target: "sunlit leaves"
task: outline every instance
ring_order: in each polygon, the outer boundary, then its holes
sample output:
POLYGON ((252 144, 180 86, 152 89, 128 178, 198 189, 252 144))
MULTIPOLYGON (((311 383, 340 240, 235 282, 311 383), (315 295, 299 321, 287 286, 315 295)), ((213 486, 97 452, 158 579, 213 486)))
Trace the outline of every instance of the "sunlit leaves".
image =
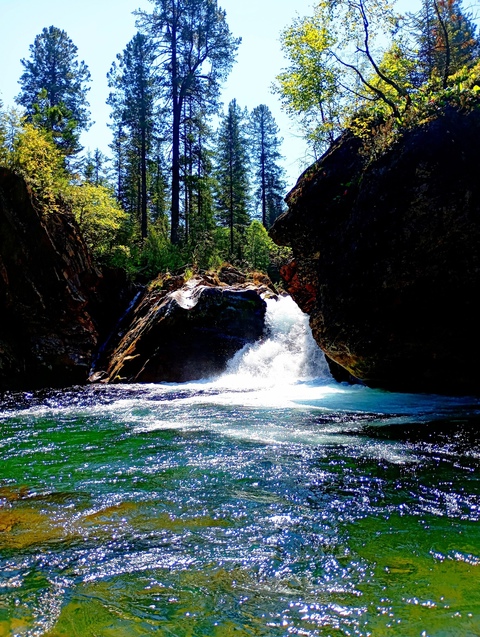
POLYGON ((105 256, 115 243, 116 236, 127 216, 120 207, 110 189, 104 186, 87 183, 73 185, 68 190, 71 208, 80 227, 87 244, 93 251, 97 257, 105 256))
POLYGON ((257 270, 266 271, 270 263, 270 251, 274 249, 275 245, 269 236, 264 226, 257 220, 253 220, 246 231, 245 244, 245 258, 252 268, 257 270))
MULTIPOLYGON (((312 17, 299 19, 283 32, 281 39, 284 52, 291 65, 277 77, 277 88, 286 111, 300 117, 307 137, 320 146, 331 143, 357 108, 370 101, 383 100, 393 113, 397 110, 396 102, 401 91, 392 79, 389 87, 394 89, 396 100, 392 102, 379 85, 371 87, 369 77, 374 73, 379 76, 377 60, 381 58, 380 34, 383 39, 386 32, 394 33, 399 22, 390 3, 384 0, 342 0, 336 1, 324 0, 317 4, 312 17)), ((389 84, 390 78, 383 78, 385 83, 389 84)))
POLYGON ((282 47, 290 65, 277 77, 276 91, 280 93, 284 108, 292 115, 299 117, 306 137, 313 146, 323 150, 346 126, 363 136, 372 134, 372 129, 392 117, 393 127, 410 126, 416 113, 424 110, 424 94, 442 92, 442 101, 449 100, 448 86, 455 102, 458 95, 458 85, 452 75, 464 66, 471 67, 477 58, 480 50, 475 27, 470 17, 462 12, 459 0, 423 0, 423 11, 406 21, 396 14, 391 3, 386 0, 323 0, 315 5, 313 17, 299 18, 282 33, 282 47))
POLYGON ((59 198, 68 185, 68 177, 64 165, 64 157, 54 144, 49 133, 30 124, 18 122, 11 149, 4 147, 5 161, 7 165, 23 175, 44 211, 57 211, 60 207, 59 198))
POLYGON ((22 120, 15 111, 0 116, 0 163, 22 175, 32 192, 36 205, 43 214, 60 213, 73 213, 82 231, 84 238, 96 257, 104 257, 117 242, 117 236, 126 217, 109 188, 75 179, 66 169, 64 156, 53 142, 51 133, 22 120))

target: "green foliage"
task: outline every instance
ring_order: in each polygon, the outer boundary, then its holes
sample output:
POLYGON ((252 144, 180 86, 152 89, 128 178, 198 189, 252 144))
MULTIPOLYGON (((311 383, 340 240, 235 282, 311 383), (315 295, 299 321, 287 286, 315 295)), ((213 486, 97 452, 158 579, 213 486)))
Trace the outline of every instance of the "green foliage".
POLYGON ((101 152, 100 149, 96 148, 93 153, 87 152, 82 167, 83 176, 86 181, 95 185, 101 185, 108 186, 109 184, 108 171, 108 164, 110 159, 101 152))
POLYGON ((368 109, 358 113, 348 124, 348 128, 356 135, 364 139, 363 152, 372 160, 379 156, 397 140, 406 131, 429 122, 440 116, 448 106, 465 112, 480 109, 480 60, 472 68, 465 67, 448 78, 447 86, 443 88, 442 78, 435 76, 428 82, 421 86, 412 96, 412 100, 409 108, 400 119, 384 117, 378 117, 378 113, 368 109))
POLYGON ((249 266, 254 269, 266 272, 270 263, 270 253, 273 249, 274 245, 265 228, 259 221, 254 219, 246 231, 244 254, 245 252, 245 258, 249 266))
POLYGON ((106 260, 113 247, 119 244, 119 233, 125 220, 126 216, 119 206, 110 189, 104 186, 78 182, 72 184, 72 177, 65 168, 64 155, 53 142, 51 133, 24 121, 13 111, 0 117, 0 159, 2 164, 7 166, 23 176, 30 188, 41 211, 45 214, 69 210, 74 214, 87 244, 96 258, 106 260))
POLYGON ((64 157, 53 142, 50 134, 46 131, 35 127, 31 124, 22 123, 15 111, 3 117, 4 127, 10 129, 10 144, 7 136, 7 143, 3 146, 2 159, 3 163, 24 176, 43 211, 58 211, 61 207, 61 198, 68 186, 68 175, 64 165, 64 157))
POLYGON ((277 76, 277 86, 273 88, 279 93, 285 110, 293 117, 299 116, 307 137, 313 143, 331 143, 341 126, 342 97, 339 92, 339 70, 329 57, 328 51, 335 43, 334 31, 330 29, 333 20, 327 14, 325 18, 317 13, 311 18, 299 18, 281 34, 281 42, 284 53, 290 63, 290 67, 277 76))
POLYGON ((229 103, 227 112, 222 118, 218 133, 216 161, 217 191, 216 195, 217 217, 221 224, 229 228, 230 238, 230 258, 242 258, 243 233, 250 221, 249 208, 249 176, 248 172, 249 164, 248 143, 244 126, 246 114, 238 105, 235 99, 229 103))
POLYGON ((150 279, 156 276, 161 272, 175 271, 186 265, 185 254, 180 247, 172 244, 162 228, 150 227, 148 235, 137 254, 137 259, 136 268, 138 273, 147 278, 150 279))
POLYGON ((279 269, 292 258, 291 248, 277 246, 270 237, 264 226, 257 220, 253 220, 246 232, 245 255, 245 261, 244 266, 249 269, 258 270, 269 274, 272 279, 279 280, 279 269))
POLYGON ((140 232, 143 239, 147 237, 151 211, 150 207, 151 199, 148 195, 148 183, 155 174, 155 168, 151 153, 155 149, 154 136, 160 131, 155 122, 156 108, 155 103, 159 93, 158 80, 155 71, 156 52, 152 40, 138 32, 127 45, 123 53, 119 54, 108 75, 109 85, 113 90, 107 101, 112 108, 112 115, 115 129, 125 133, 112 148, 117 155, 118 177, 118 196, 122 199, 126 209, 139 211, 140 232), (122 155, 125 159, 122 163, 122 155))
POLYGON ((153 39, 158 56, 156 61, 161 81, 162 106, 168 118, 169 135, 171 140, 171 218, 170 227, 172 244, 178 244, 181 238, 181 144, 187 140, 182 135, 182 124, 185 120, 187 108, 189 118, 195 115, 191 109, 206 113, 210 107, 217 111, 220 85, 231 69, 240 40, 232 37, 226 19, 226 13, 218 5, 217 0, 153 0, 154 8, 152 13, 137 11, 138 23, 143 33, 153 39))
POLYGON ((253 171, 253 182, 256 187, 255 192, 255 206, 256 210, 260 209, 262 223, 268 229, 273 222, 284 210, 284 199, 286 187, 284 180, 284 171, 279 163, 281 158, 280 147, 282 141, 279 137, 279 129, 268 106, 261 104, 251 112, 247 127, 249 137, 251 160, 253 171))
POLYGON ((96 185, 87 182, 77 185, 70 186, 67 191, 72 211, 79 225, 86 243, 98 259, 106 260, 114 245, 119 250, 117 237, 127 216, 119 205, 110 189, 104 186, 96 185))
POLYGON ((476 27, 470 15, 464 12, 459 0, 422 0, 421 10, 414 14, 409 14, 408 18, 415 33, 418 46, 418 50, 416 58, 417 74, 420 85, 430 80, 435 76, 442 78, 443 88, 447 83, 447 78, 455 73, 465 66, 472 66, 480 53, 476 27))
MULTIPOLYGON (((187 245, 185 250, 187 255, 187 260, 195 270, 207 270, 216 268, 222 260, 220 256, 221 251, 217 241, 214 230, 212 230, 196 233, 195 240, 191 240, 187 245)), ((222 231, 226 229, 219 229, 222 231)))
POLYGON ((317 152, 322 152, 343 129, 349 128, 359 135, 370 140, 377 151, 393 142, 403 129, 429 119, 439 108, 449 104, 472 107, 477 101, 475 70, 479 49, 475 26, 468 15, 463 13, 459 0, 424 0, 422 11, 406 21, 395 14, 393 7, 387 0, 323 0, 316 5, 313 17, 298 19, 282 33, 282 45, 290 66, 277 77, 277 88, 286 111, 301 118, 306 137, 317 152))
POLYGON ((277 90, 280 94, 284 108, 291 114, 300 117, 306 136, 319 151, 331 142, 343 128, 350 115, 362 105, 370 101, 382 100, 396 116, 406 101, 407 95, 405 89, 378 67, 371 51, 380 47, 380 39, 396 31, 398 19, 389 0, 323 0, 316 4, 313 17, 299 18, 282 33, 281 40, 284 53, 290 63, 289 67, 277 76, 277 90), (368 77, 374 71, 395 93, 394 101, 377 86, 372 86, 368 77))

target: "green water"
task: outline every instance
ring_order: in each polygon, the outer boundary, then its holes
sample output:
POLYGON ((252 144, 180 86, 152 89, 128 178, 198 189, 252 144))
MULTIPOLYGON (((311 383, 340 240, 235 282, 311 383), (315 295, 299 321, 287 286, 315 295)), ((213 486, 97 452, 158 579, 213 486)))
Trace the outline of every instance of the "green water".
POLYGON ((480 405, 476 400, 390 394, 359 388, 348 388, 324 381, 271 390, 241 390, 240 384, 199 383, 194 385, 99 388, 6 397, 0 407, 0 636, 91 637, 132 637, 154 635, 169 637, 406 636, 466 637, 480 635, 480 405))

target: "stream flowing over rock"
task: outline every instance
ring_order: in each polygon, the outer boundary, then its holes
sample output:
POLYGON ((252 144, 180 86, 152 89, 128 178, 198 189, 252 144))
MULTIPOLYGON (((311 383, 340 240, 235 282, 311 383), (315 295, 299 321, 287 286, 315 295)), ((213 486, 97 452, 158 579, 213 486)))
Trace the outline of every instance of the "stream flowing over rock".
POLYGON ((276 243, 293 247, 293 261, 281 271, 289 291, 302 309, 309 314, 314 337, 327 356, 349 374, 371 386, 403 391, 423 391, 479 394, 480 388, 480 313, 478 301, 480 280, 480 113, 463 114, 452 109, 437 119, 404 134, 400 140, 373 160, 368 159, 360 140, 347 133, 338 139, 318 162, 305 172, 287 198, 289 210, 275 222, 270 234, 276 243))
POLYGON ((262 293, 272 294, 270 280, 248 283, 244 274, 229 266, 224 267, 216 279, 205 275, 185 282, 182 276, 164 276, 137 293, 121 271, 96 268, 74 218, 67 212, 39 212, 23 178, 3 167, 0 171, 0 390, 64 387, 92 380, 134 382, 184 381, 206 377, 224 370, 228 360, 245 345, 260 338, 264 330, 265 302, 261 297, 262 293))
MULTIPOLYGON (((262 292, 272 293, 268 288, 243 282, 229 285, 220 281, 214 281, 208 276, 196 276, 187 281, 179 276, 160 278, 149 286, 134 302, 117 327, 111 338, 105 345, 95 365, 91 380, 106 382, 182 382, 204 378, 220 373, 225 370, 228 360, 245 345, 259 339, 263 335, 266 304, 261 296, 262 292)), ((225 280, 245 280, 244 276, 231 269, 225 273, 225 280)))
POLYGON ((28 389, 53 386, 64 386, 86 382, 92 359, 98 344, 112 328, 131 291, 121 273, 106 271, 101 273, 94 265, 74 219, 67 213, 50 212, 42 214, 36 209, 24 180, 7 169, 0 168, 0 391, 7 389, 28 389))

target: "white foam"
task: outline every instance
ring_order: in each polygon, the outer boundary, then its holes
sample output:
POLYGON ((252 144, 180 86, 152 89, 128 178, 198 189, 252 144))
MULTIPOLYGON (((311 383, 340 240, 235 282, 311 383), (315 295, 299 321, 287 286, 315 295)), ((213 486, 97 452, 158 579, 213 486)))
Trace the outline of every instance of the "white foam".
POLYGON ((264 387, 280 387, 315 378, 331 379, 324 356, 314 340, 308 322, 308 316, 303 313, 290 297, 281 297, 277 300, 271 299, 267 300, 266 323, 267 327, 266 336, 259 342, 246 346, 233 357, 229 364, 226 372, 219 380, 217 384, 223 387, 241 387, 246 389, 264 387))

